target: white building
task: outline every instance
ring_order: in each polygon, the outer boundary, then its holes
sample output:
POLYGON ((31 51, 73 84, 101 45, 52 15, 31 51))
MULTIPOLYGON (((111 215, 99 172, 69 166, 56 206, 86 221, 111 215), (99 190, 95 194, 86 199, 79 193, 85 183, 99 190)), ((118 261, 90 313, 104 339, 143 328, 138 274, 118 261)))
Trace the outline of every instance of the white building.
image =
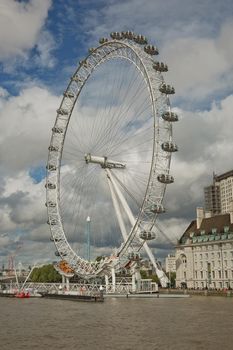
POLYGON ((192 221, 181 237, 176 248, 176 287, 186 286, 189 288, 215 288, 213 289, 233 288, 233 201, 228 209, 229 213, 211 216, 209 212, 205 213, 203 208, 197 208, 197 219, 192 221))
POLYGON ((165 259, 165 269, 166 273, 175 272, 176 272, 176 257, 174 255, 170 255, 170 253, 165 259))

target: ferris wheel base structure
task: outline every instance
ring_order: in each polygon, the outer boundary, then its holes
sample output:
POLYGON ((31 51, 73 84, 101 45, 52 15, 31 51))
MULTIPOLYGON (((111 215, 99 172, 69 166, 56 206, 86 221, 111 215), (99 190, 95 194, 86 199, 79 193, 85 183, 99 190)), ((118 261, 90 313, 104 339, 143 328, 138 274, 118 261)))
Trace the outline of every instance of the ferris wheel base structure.
MULTIPOLYGON (((169 96, 175 94, 175 89, 165 82, 162 74, 168 71, 167 65, 154 59, 159 53, 156 46, 148 44, 147 38, 129 31, 111 33, 109 38, 100 39, 99 46, 90 49, 86 58, 82 60, 70 80, 59 107, 50 142, 47 168, 46 191, 46 203, 52 240, 56 247, 56 255, 66 261, 75 274, 88 279, 98 276, 112 276, 112 270, 119 271, 127 267, 134 275, 140 264, 142 250, 146 253, 154 267, 162 287, 166 287, 169 280, 154 256, 147 242, 156 239, 155 225, 158 215, 165 212, 162 202, 164 197, 166 186, 173 183, 174 179, 170 172, 171 155, 179 149, 173 141, 172 125, 179 120, 177 114, 171 110, 169 96), (95 218, 96 232, 101 231, 100 227, 104 226, 103 235, 121 233, 122 243, 111 255, 99 261, 91 262, 83 258, 68 242, 67 235, 83 231, 83 217, 90 216, 95 218), (103 216, 100 209, 104 202, 114 220, 109 221, 107 215, 103 216)), ((81 235, 76 242, 81 243, 81 235)))

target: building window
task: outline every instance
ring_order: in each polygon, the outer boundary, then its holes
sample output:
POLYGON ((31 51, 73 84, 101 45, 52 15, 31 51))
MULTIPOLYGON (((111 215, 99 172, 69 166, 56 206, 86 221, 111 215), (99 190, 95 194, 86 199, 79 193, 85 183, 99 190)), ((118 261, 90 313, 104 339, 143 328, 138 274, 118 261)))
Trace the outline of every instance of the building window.
POLYGON ((202 254, 200 254, 200 261, 202 258, 202 254))
POLYGON ((224 260, 224 266, 227 267, 227 260, 224 260))
POLYGON ((225 270, 225 278, 228 278, 228 272, 229 271, 225 270))
POLYGON ((218 274, 219 278, 221 278, 221 271, 219 269, 218 274))
POLYGON ((200 271, 201 277, 202 280, 203 278, 203 271, 200 271))
POLYGON ((215 271, 212 271, 212 277, 214 280, 215 276, 215 271))

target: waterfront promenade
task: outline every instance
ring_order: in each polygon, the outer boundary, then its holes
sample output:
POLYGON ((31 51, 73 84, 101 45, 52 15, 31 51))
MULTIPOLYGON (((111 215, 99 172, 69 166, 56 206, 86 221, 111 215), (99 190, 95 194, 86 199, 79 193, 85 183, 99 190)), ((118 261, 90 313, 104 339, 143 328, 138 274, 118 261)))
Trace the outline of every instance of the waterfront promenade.
POLYGON ((233 297, 233 290, 223 290, 203 289, 171 289, 167 288, 169 289, 159 289, 159 294, 177 295, 175 294, 181 295, 200 296, 205 296, 224 297, 233 297))

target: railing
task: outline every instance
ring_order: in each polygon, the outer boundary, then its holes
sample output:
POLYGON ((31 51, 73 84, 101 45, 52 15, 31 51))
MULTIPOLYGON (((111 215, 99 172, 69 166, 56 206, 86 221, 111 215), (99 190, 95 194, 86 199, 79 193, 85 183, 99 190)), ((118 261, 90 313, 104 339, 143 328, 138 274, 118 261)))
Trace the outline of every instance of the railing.
MULTIPOLYGON (((59 283, 40 283, 28 282, 24 284, 24 290, 30 291, 32 295, 42 292, 49 292, 54 293, 63 291, 78 292, 84 295, 92 295, 100 292, 100 284, 96 284, 94 283, 90 284, 76 283, 63 284, 59 283)), ((103 287, 106 294, 128 294, 133 292, 132 283, 125 281, 116 283, 115 286, 111 283, 103 287)), ((145 293, 150 293, 157 292, 157 284, 152 282, 149 280, 141 280, 136 292, 145 293)), ((18 286, 16 282, 10 283, 0 283, 0 289, 15 292, 19 290, 18 286)), ((20 284, 20 288, 22 287, 20 284)))

